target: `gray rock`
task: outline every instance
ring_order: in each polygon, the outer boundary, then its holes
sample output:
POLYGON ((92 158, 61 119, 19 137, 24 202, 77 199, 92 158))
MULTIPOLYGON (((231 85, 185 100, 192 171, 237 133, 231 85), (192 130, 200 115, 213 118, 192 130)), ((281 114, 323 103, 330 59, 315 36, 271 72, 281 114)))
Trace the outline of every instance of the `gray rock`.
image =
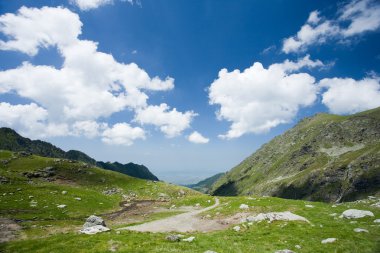
POLYGON ((342 217, 349 219, 351 219, 362 218, 366 216, 370 216, 372 217, 375 215, 370 211, 354 209, 349 209, 345 211, 344 211, 341 216, 342 217))
POLYGON ((282 250, 275 251, 275 253, 296 253, 294 251, 286 249, 282 250))
POLYGON ((178 235, 167 235, 165 239, 169 241, 175 242, 179 242, 181 239, 182 238, 178 235))
POLYGON ((203 253, 217 253, 217 252, 209 250, 208 250, 203 253))
POLYGON ((96 226, 86 227, 79 231, 82 233, 91 235, 94 234, 98 233, 103 232, 109 231, 110 229, 104 226, 100 225, 94 225, 96 226))
POLYGON ((91 215, 91 216, 87 218, 85 224, 84 223, 83 228, 87 228, 100 225, 106 227, 106 225, 103 219, 97 216, 93 215, 91 215))

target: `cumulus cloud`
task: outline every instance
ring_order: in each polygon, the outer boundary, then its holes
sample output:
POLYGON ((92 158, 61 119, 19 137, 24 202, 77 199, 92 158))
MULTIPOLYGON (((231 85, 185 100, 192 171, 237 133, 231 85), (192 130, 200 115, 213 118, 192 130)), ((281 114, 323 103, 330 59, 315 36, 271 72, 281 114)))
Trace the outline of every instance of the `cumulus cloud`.
MULTIPOLYGON (((113 2, 113 0, 70 0, 70 2, 78 7, 83 11, 87 11, 89 10, 98 8, 105 5, 112 4, 113 2)), ((141 1, 139 0, 120 0, 123 2, 127 2, 132 5, 136 5, 140 7, 142 7, 141 1)))
POLYGON ((330 40, 349 41, 352 37, 361 35, 366 32, 375 31, 380 28, 380 2, 373 0, 354 0, 343 6, 337 14, 337 18, 329 20, 324 17, 321 17, 319 11, 315 11, 311 12, 307 21, 295 35, 288 38, 283 41, 283 46, 282 51, 286 53, 305 51, 309 46, 314 45, 323 44, 330 40))
MULTIPOLYGON (((21 7, 17 14, 7 14, 0 16, 0 31, 9 39, 6 41, 0 40, 0 49, 18 51, 32 56, 37 54, 41 48, 56 47, 63 60, 63 65, 59 68, 43 65, 34 65, 26 61, 16 68, 0 71, 0 93, 13 93, 36 102, 46 113, 44 120, 46 127, 53 124, 66 126, 66 129, 61 131, 61 135, 84 135, 91 138, 101 135, 105 128, 103 123, 98 123, 98 120, 106 118, 113 114, 127 109, 139 113, 150 108, 146 91, 166 91, 174 88, 174 79, 170 77, 163 79, 157 77, 151 77, 135 63, 128 64, 117 62, 112 55, 98 51, 97 42, 77 38, 81 33, 82 24, 78 15, 65 8, 59 7, 55 8, 45 7, 40 9, 21 7)), ((179 115, 176 119, 183 122, 175 123, 160 121, 161 130, 169 136, 177 135, 188 127, 192 113, 188 112, 184 113, 174 111, 161 111, 162 117, 170 121, 172 117, 179 115)), ((34 125, 19 124, 20 127, 29 128, 35 135, 41 131, 34 125), (35 126, 35 131, 31 130, 35 126)))
POLYGON ((246 133, 263 133, 280 124, 289 122, 297 115, 299 108, 312 105, 316 98, 317 88, 314 77, 306 73, 299 72, 303 68, 320 67, 324 66, 322 62, 312 60, 307 56, 295 62, 286 60, 282 63, 272 64, 266 70, 260 62, 256 62, 250 67, 242 71, 236 70, 229 72, 225 69, 221 70, 217 79, 213 82, 209 88, 209 102, 220 106, 217 116, 219 120, 226 120, 232 122, 230 129, 225 135, 220 135, 221 138, 230 139, 239 137, 246 133))
POLYGON ((125 145, 127 146, 132 145, 134 140, 139 139, 145 139, 145 133, 143 129, 139 127, 131 127, 129 124, 125 123, 117 123, 112 127, 105 130, 102 135, 102 141, 108 144, 125 145))
POLYGON ((200 144, 205 144, 209 142, 209 139, 201 135, 199 132, 195 131, 190 135, 188 136, 188 140, 193 143, 200 144))
POLYGON ((77 6, 82 10, 85 11, 98 8, 99 7, 108 4, 110 4, 114 1, 110 0, 71 0, 71 3, 77 6))
POLYGON ((192 111, 188 111, 184 113, 176 111, 176 108, 170 110, 170 108, 167 104, 163 103, 158 106, 149 106, 145 108, 138 111, 135 117, 134 121, 135 121, 141 124, 151 124, 159 127, 162 132, 167 136, 165 137, 171 138, 180 135, 182 131, 190 127, 190 124, 194 116, 198 115, 192 111))
POLYGON ((377 78, 365 78, 361 80, 356 80, 349 78, 328 78, 320 80, 319 85, 326 90, 322 95, 322 103, 327 106, 332 113, 341 114, 350 114, 370 109, 375 108, 380 106, 380 80, 377 78))

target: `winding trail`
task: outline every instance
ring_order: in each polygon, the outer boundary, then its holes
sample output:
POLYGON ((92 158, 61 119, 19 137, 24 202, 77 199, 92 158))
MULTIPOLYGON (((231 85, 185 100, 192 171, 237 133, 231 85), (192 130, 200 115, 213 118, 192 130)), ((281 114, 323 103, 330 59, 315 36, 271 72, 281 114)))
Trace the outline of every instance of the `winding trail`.
POLYGON ((214 220, 202 219, 199 217, 197 215, 203 212, 208 211, 220 205, 219 198, 215 198, 215 204, 209 207, 203 209, 191 211, 166 218, 154 221, 148 222, 143 224, 121 228, 117 230, 129 230, 143 232, 169 232, 173 231, 180 232, 187 232, 200 231, 204 232, 222 229, 225 226, 214 220))

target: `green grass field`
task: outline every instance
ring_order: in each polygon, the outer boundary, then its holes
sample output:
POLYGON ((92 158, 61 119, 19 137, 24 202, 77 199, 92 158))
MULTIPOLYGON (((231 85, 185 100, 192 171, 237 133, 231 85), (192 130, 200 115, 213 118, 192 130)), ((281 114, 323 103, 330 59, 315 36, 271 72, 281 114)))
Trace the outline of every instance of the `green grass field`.
POLYGON ((211 219, 222 219, 243 211, 239 207, 242 203, 250 206, 248 213, 255 214, 276 211, 289 211, 307 218, 311 223, 278 221, 255 223, 250 226, 241 224, 241 231, 235 232, 231 227, 225 230, 205 233, 184 233, 185 236, 195 236, 194 242, 169 242, 164 238, 170 233, 141 233, 115 229, 126 225, 121 220, 116 225, 104 218, 111 231, 94 235, 85 235, 78 232, 87 217, 92 214, 104 214, 120 209, 119 202, 123 199, 122 195, 134 196, 138 199, 159 200, 164 193, 168 201, 160 204, 163 210, 148 216, 143 222, 163 218, 180 213, 179 211, 169 211, 169 206, 193 206, 199 203, 203 208, 214 204, 213 196, 201 194, 188 189, 161 182, 155 183, 96 168, 88 168, 84 163, 63 161, 35 156, 23 157, 11 152, 0 151, 0 176, 10 181, 0 185, 0 217, 16 220, 21 227, 15 240, 0 244, 0 252, 202 252, 209 250, 217 252, 272 252, 283 249, 288 249, 298 252, 380 252, 380 225, 373 220, 380 218, 380 209, 370 205, 380 200, 376 199, 342 204, 333 207, 333 204, 266 197, 219 197, 221 205, 201 215, 210 215, 211 219), (50 182, 42 178, 27 179, 22 173, 28 171, 37 171, 47 167, 55 167, 56 179, 50 182), (353 221, 337 217, 344 211, 351 208, 373 211, 375 217, 366 217, 353 221), (119 189, 119 194, 107 195, 102 191, 113 188, 119 189), (324 244, 320 241, 330 237, 338 238, 335 243, 324 244), (355 233, 354 228, 368 229, 369 233, 355 233), (185 192, 184 196, 178 194, 181 190, 185 192), (315 206, 312 208, 306 207, 307 204, 315 206), (66 208, 57 208, 63 204, 66 208), (67 191, 66 195, 61 193, 67 191), (300 245, 300 249, 295 248, 300 245))

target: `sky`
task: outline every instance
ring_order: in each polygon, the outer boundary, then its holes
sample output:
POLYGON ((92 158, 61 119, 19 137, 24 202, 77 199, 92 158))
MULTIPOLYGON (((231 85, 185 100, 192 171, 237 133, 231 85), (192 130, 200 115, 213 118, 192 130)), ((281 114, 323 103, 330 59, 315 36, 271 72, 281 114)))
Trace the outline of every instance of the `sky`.
POLYGON ((98 160, 107 161, 132 162, 145 165, 162 180, 183 184, 192 183, 204 178, 230 169, 274 137, 292 127, 301 119, 321 112, 347 115, 380 106, 380 2, 375 0, 324 1, 288 0, 257 1, 241 0, 191 0, 65 0, 14 0, 0 2, 0 126, 13 128, 25 137, 48 141, 65 150, 76 149, 84 152, 98 160))

